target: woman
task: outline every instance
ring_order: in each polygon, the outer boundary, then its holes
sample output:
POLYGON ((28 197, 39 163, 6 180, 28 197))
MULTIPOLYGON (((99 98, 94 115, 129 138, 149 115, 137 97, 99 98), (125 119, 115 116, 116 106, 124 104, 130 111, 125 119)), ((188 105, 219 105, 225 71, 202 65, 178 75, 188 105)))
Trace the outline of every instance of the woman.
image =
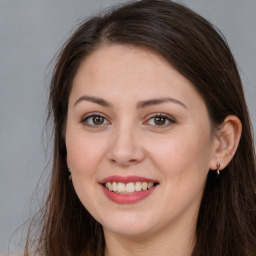
POLYGON ((28 235, 25 255, 163 255, 188 256, 256 255, 256 174, 254 149, 249 118, 240 78, 232 55, 225 41, 210 23, 184 6, 165 0, 144 0, 125 5, 83 23, 65 45, 59 56, 52 79, 49 105, 54 121, 55 142, 52 174, 48 197, 44 207, 40 212, 41 220, 39 236, 28 235))

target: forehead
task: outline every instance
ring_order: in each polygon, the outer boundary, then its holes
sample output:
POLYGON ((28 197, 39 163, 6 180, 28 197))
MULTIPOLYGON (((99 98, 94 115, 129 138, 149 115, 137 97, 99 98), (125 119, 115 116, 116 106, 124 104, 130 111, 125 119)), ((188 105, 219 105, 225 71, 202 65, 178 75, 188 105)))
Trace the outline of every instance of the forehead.
POLYGON ((203 100, 196 91, 192 83, 178 72, 167 60, 155 52, 148 49, 131 46, 117 45, 111 45, 107 46, 103 46, 93 52, 83 60, 77 72, 73 82, 73 87, 71 93, 71 98, 74 94, 78 98, 83 93, 104 97, 118 96, 122 98, 129 98, 138 99, 139 97, 146 98, 169 96, 174 96, 178 99, 186 100, 191 98, 190 102, 198 100, 201 104, 203 100))
POLYGON ((164 70, 170 68, 174 69, 163 57, 154 51, 146 48, 132 46, 130 45, 124 45, 113 44, 102 46, 88 55, 82 62, 78 70, 76 78, 85 69, 97 78, 101 75, 106 75, 113 72, 118 76, 130 75, 132 73, 134 78, 134 75, 143 75, 143 72, 148 74, 149 70, 153 75, 157 75, 159 71, 163 72, 164 70))

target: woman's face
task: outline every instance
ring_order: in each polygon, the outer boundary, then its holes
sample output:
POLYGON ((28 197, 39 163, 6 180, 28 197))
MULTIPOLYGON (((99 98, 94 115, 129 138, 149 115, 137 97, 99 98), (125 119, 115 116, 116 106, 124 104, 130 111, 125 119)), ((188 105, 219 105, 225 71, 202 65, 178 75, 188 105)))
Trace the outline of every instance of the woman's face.
POLYGON ((94 218, 103 225, 105 233, 134 236, 157 234, 162 231, 167 232, 176 226, 186 229, 188 225, 195 225, 208 171, 213 160, 213 143, 214 137, 211 133, 210 122, 205 103, 189 81, 179 73, 161 57, 151 51, 134 47, 113 45, 101 47, 86 58, 80 66, 74 80, 69 100, 66 133, 67 160, 72 172, 72 181, 77 194, 85 208, 89 211, 94 218))

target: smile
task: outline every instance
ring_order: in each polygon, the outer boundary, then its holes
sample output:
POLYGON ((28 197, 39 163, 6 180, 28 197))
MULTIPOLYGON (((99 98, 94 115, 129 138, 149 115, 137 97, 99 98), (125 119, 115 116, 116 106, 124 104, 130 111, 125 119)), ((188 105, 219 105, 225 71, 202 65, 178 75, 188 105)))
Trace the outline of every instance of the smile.
POLYGON ((102 180, 100 183, 104 193, 107 197, 109 199, 113 202, 120 204, 131 204, 136 203, 150 196, 159 184, 157 181, 143 177, 133 176, 126 177, 118 176, 111 176, 102 180))
POLYGON ((154 185, 154 183, 152 182, 145 182, 147 181, 141 182, 140 181, 134 182, 130 182, 126 184, 121 182, 117 182, 113 181, 115 182, 109 182, 102 184, 110 191, 112 191, 119 194, 128 194, 143 191, 145 191, 152 188, 154 185))

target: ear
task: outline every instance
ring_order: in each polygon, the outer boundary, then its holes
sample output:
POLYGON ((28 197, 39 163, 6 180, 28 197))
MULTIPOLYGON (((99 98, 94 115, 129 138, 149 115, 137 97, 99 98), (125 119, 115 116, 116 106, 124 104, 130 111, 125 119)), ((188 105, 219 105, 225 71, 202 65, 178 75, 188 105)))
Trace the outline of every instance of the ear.
POLYGON ((219 161, 220 165, 220 170, 224 169, 229 163, 232 159, 235 154, 236 151, 239 144, 240 139, 242 130, 242 125, 240 120, 237 116, 233 115, 230 115, 225 118, 224 122, 220 125, 216 132, 214 136, 215 136, 213 146, 213 155, 210 162, 210 169, 215 170, 217 169, 217 164, 219 161))

